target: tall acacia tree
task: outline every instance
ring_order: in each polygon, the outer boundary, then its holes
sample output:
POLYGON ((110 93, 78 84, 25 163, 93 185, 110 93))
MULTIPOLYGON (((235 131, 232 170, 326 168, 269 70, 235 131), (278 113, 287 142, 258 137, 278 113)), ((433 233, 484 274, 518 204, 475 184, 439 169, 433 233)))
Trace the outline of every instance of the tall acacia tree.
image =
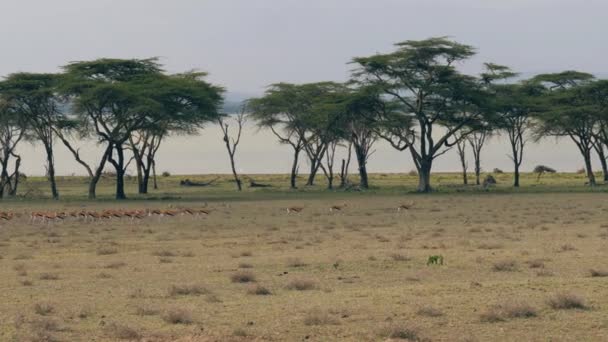
POLYGON ((543 136, 569 137, 575 143, 583 158, 589 186, 596 186, 596 181, 592 166, 591 154, 594 148, 595 134, 600 116, 600 112, 591 95, 590 85, 594 77, 590 74, 576 71, 567 71, 559 73, 538 75, 532 80, 543 87, 544 93, 542 100, 542 109, 539 113, 540 124, 538 133, 543 136))
POLYGON ((124 178, 126 164, 125 151, 127 143, 134 133, 139 131, 148 132, 175 126, 181 129, 195 129, 204 122, 214 120, 219 114, 218 109, 221 105, 223 89, 203 81, 204 73, 191 73, 169 76, 164 74, 155 58, 126 60, 118 59, 101 59, 93 61, 73 62, 65 66, 65 93, 72 98, 75 112, 100 143, 106 146, 106 153, 102 158, 106 158, 114 166, 116 173, 116 199, 125 199, 124 178))
POLYGON ((463 129, 470 130, 483 118, 483 112, 474 108, 482 98, 479 83, 474 77, 464 75, 457 70, 454 64, 468 59, 475 54, 473 47, 455 42, 443 37, 439 37, 418 41, 407 41, 396 44, 397 50, 388 54, 378 54, 373 56, 354 58, 352 62, 359 66, 353 75, 356 81, 365 85, 371 85, 380 89, 388 101, 396 104, 401 108, 381 114, 379 121, 384 122, 382 137, 398 150, 409 150, 419 175, 418 192, 431 192, 430 174, 434 160, 452 147, 455 142, 454 135, 463 129))
POLYGON ((54 143, 54 133, 53 128, 57 122, 62 120, 63 115, 60 109, 60 101, 57 91, 57 87, 60 76, 55 74, 14 73, 8 76, 4 81, 0 82, 0 91, 14 109, 15 112, 22 117, 31 133, 32 138, 42 143, 46 153, 46 173, 49 180, 53 199, 58 199, 59 195, 55 178, 54 143))

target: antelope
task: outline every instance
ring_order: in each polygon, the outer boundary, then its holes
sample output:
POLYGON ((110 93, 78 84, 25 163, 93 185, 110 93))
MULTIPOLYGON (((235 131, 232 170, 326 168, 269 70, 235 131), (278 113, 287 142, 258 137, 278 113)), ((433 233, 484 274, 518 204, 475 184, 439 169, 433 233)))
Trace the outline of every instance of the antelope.
POLYGON ((397 211, 400 212, 402 210, 407 210, 411 209, 414 205, 414 203, 413 201, 406 204, 402 204, 397 207, 397 211))
POLYGON ((286 208, 287 213, 290 214, 292 212, 299 214, 305 208, 301 207, 297 207, 294 206, 286 208))
POLYGON ((347 204, 345 203, 341 205, 334 205, 329 208, 330 213, 331 212, 336 211, 341 211, 347 207, 347 204))

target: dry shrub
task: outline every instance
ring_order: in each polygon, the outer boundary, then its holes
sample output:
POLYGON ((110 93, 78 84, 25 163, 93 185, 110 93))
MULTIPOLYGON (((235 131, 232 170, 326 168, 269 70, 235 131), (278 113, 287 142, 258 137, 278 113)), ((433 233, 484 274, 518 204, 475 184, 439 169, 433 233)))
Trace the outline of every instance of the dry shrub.
POLYGON ((527 261, 528 266, 531 268, 544 268, 545 266, 544 261, 541 259, 535 259, 527 261))
POLYGON ((244 283, 255 282, 256 280, 255 276, 252 272, 246 271, 239 271, 233 274, 232 274, 230 278, 233 283, 244 283))
POLYGON ((52 273, 42 273, 39 275, 39 279, 42 280, 58 280, 59 278, 60 277, 56 274, 52 273))
POLYGON ((524 303, 509 303, 501 305, 495 305, 489 308, 485 312, 481 314, 481 321, 490 323, 504 321, 508 319, 517 318, 527 318, 536 317, 538 314, 536 309, 529 305, 524 303))
POLYGON ((33 286, 33 282, 30 280, 24 280, 20 282, 22 286, 33 286))
POLYGON ((590 272, 591 277, 608 277, 608 270, 591 269, 589 272, 590 272))
POLYGON ((188 285, 173 285, 168 289, 169 296, 179 296, 192 295, 196 296, 209 293, 208 289, 200 285, 194 284, 190 284, 188 285))
POLYGON ((270 290, 265 287, 261 285, 257 284, 250 287, 247 291, 248 294, 257 295, 270 295, 272 294, 270 290))
POLYGON ((135 314, 141 316, 150 316, 159 314, 159 310, 151 307, 145 306, 138 306, 135 311, 135 314))
POLYGON ((244 251, 240 253, 240 256, 243 257, 250 257, 254 254, 250 251, 244 251))
POLYGON ((55 310, 53 305, 49 303, 36 303, 34 306, 34 312, 39 315, 44 316, 48 315, 54 312, 54 310, 55 310))
POLYGON ((439 317, 444 315, 444 313, 440 310, 436 308, 430 306, 426 306, 421 308, 417 311, 417 314, 421 316, 434 317, 439 317))
POLYGON ((496 242, 485 242, 487 243, 482 243, 478 245, 478 249, 491 250, 500 249, 504 247, 504 245, 500 243, 496 242))
POLYGON ((314 280, 302 278, 298 278, 290 281, 286 286, 287 289, 292 290, 302 291, 315 289, 318 287, 316 282, 314 280))
POLYGON ((110 255, 118 253, 118 250, 114 247, 106 246, 102 246, 97 249, 97 255, 110 255))
POLYGON ((166 257, 160 257, 159 259, 159 263, 172 263, 173 261, 173 259, 166 257))
POLYGON ((38 319, 33 321, 32 324, 32 328, 35 332, 36 331, 57 332, 62 330, 59 323, 56 319, 48 318, 44 318, 42 319, 38 319))
POLYGON ((394 324, 381 329, 380 336, 387 338, 394 339, 398 339, 412 341, 422 341, 422 339, 419 335, 419 332, 417 328, 411 327, 401 324, 394 324))
POLYGON ((296 258, 289 258, 287 261, 287 266, 296 268, 297 267, 303 267, 308 265, 301 260, 302 259, 296 258))
POLYGON ((331 316, 329 313, 317 309, 309 312, 305 315, 304 320, 304 324, 308 326, 319 325, 336 325, 340 323, 336 318, 331 316))
POLYGON ((546 269, 542 269, 538 271, 537 271, 536 275, 540 277, 550 277, 554 275, 555 274, 551 271, 546 269))
POLYGON ((105 334, 111 337, 116 339, 129 340, 136 340, 141 338, 141 333, 135 329, 131 327, 121 324, 115 323, 111 323, 106 325, 104 329, 105 334))
POLYGON ((569 251, 573 251, 577 249, 572 245, 570 244, 565 244, 560 247, 560 251, 564 252, 569 251))
POLYGON ((175 253, 169 250, 163 249, 161 250, 157 250, 152 252, 153 257, 154 256, 165 257, 175 257, 176 255, 175 253))
POLYGON ((239 263, 238 267, 240 268, 247 269, 255 267, 252 264, 248 263, 239 263))
POLYGON ((192 324, 193 320, 191 312, 185 309, 177 308, 167 310, 162 317, 165 322, 172 324, 192 324))
POLYGON ((493 267, 493 271, 500 272, 513 272, 517 270, 517 263, 513 260, 505 260, 494 263, 493 267))
POLYGON ((585 302, 583 298, 577 295, 570 293, 559 293, 548 299, 548 303, 551 308, 558 310, 579 309, 583 310, 588 309, 588 307, 585 302))
POLYGON ((407 256, 400 253, 393 253, 391 254, 390 255, 391 259, 395 261, 407 261, 411 260, 411 258, 407 256))
POLYGON ((108 269, 117 269, 126 266, 126 263, 124 262, 113 262, 108 264, 107 264, 103 266, 103 268, 108 269))

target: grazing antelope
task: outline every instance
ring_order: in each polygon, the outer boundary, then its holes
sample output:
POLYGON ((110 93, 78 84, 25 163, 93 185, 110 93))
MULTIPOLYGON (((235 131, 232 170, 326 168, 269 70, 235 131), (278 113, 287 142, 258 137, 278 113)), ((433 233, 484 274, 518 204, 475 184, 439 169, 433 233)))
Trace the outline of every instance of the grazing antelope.
POLYGON ((400 212, 402 210, 407 210, 411 209, 414 205, 414 202, 410 202, 406 204, 402 204, 397 207, 397 211, 400 212))
POLYGON ((330 213, 331 212, 336 211, 341 211, 347 207, 347 204, 345 203, 341 205, 334 205, 329 208, 330 213))
POLYGON ((301 213, 304 208, 302 207, 297 207, 294 206, 286 208, 287 213, 290 214, 292 212, 297 213, 297 214, 301 213))

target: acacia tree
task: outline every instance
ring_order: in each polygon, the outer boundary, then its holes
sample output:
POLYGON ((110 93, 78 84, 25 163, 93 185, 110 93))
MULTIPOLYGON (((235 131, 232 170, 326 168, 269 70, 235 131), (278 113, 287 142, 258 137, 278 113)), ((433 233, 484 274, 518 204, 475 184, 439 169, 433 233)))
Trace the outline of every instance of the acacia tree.
POLYGON ((75 112, 101 144, 107 146, 105 157, 116 169, 116 199, 125 199, 124 178, 126 163, 125 153, 126 145, 134 132, 155 132, 160 129, 176 127, 195 130, 203 123, 215 119, 218 115, 218 109, 222 102, 222 89, 205 82, 202 78, 205 74, 195 72, 168 76, 163 73, 155 58, 126 60, 118 59, 102 59, 91 61, 71 63, 64 67, 66 73, 65 92, 73 100, 75 112))
POLYGON ((481 163, 481 152, 485 143, 491 135, 491 131, 487 129, 481 129, 480 131, 474 132, 467 137, 466 140, 468 142, 472 149, 474 161, 474 165, 475 179, 476 185, 480 185, 481 163))
POLYGON ((16 73, 8 76, 4 81, 0 82, 0 91, 14 109, 17 115, 21 116, 30 132, 32 138, 42 143, 46 153, 46 173, 49 180, 53 199, 59 198, 55 177, 54 146, 54 133, 53 128, 58 121, 62 120, 63 115, 60 109, 60 105, 59 98, 57 94, 57 86, 60 75, 52 74, 16 73))
POLYGON ((221 117, 217 119, 219 126, 222 132, 222 140, 224 141, 228 154, 230 160, 231 168, 235 182, 237 186, 238 191, 242 191, 242 182, 240 178, 236 169, 235 158, 236 152, 241 138, 243 126, 246 121, 246 105, 243 105, 240 112, 235 116, 234 121, 236 124, 236 137, 231 137, 229 129, 229 125, 225 118, 221 117))
POLYGON ((591 154, 593 150, 596 126, 599 120, 598 108, 594 105, 589 85, 594 77, 590 74, 574 71, 567 71, 560 73, 539 75, 534 78, 535 82, 543 86, 544 94, 542 103, 543 107, 539 114, 541 124, 539 128, 539 135, 561 137, 568 136, 576 145, 584 160, 589 186, 595 186, 596 182, 592 167, 591 154))
POLYGON ((320 109, 327 104, 328 94, 336 90, 337 84, 329 82, 296 85, 287 83, 272 84, 262 97, 248 100, 248 107, 252 117, 257 123, 258 127, 270 129, 282 144, 287 144, 291 146, 294 153, 290 181, 291 188, 296 188, 296 176, 298 171, 299 155, 303 150, 310 159, 310 173, 308 178, 307 185, 312 185, 316 174, 322 163, 328 144, 331 140, 328 128, 333 120, 323 116, 328 114, 320 109))
POLYGON ((354 58, 353 62, 359 66, 352 76, 360 83, 373 86, 382 91, 383 95, 388 101, 398 105, 399 109, 381 113, 379 120, 382 124, 381 136, 398 150, 409 150, 419 176, 418 192, 431 192, 430 177, 433 161, 454 145, 454 135, 461 130, 471 131, 483 117, 484 112, 473 108, 482 100, 482 90, 475 78, 460 73, 453 64, 466 60, 474 55, 473 47, 455 42, 442 37, 417 41, 407 41, 396 44, 397 50, 388 54, 378 54, 373 56, 354 58))
POLYGON ((20 175, 19 170, 21 161, 21 157, 16 152, 17 145, 24 137, 26 132, 25 125, 21 116, 16 114, 12 108, 7 102, 5 98, 0 98, 0 199, 3 198, 6 192, 12 196, 16 195, 19 183, 19 179, 20 175), (11 172, 10 168, 11 160, 13 157, 15 161, 11 172))

